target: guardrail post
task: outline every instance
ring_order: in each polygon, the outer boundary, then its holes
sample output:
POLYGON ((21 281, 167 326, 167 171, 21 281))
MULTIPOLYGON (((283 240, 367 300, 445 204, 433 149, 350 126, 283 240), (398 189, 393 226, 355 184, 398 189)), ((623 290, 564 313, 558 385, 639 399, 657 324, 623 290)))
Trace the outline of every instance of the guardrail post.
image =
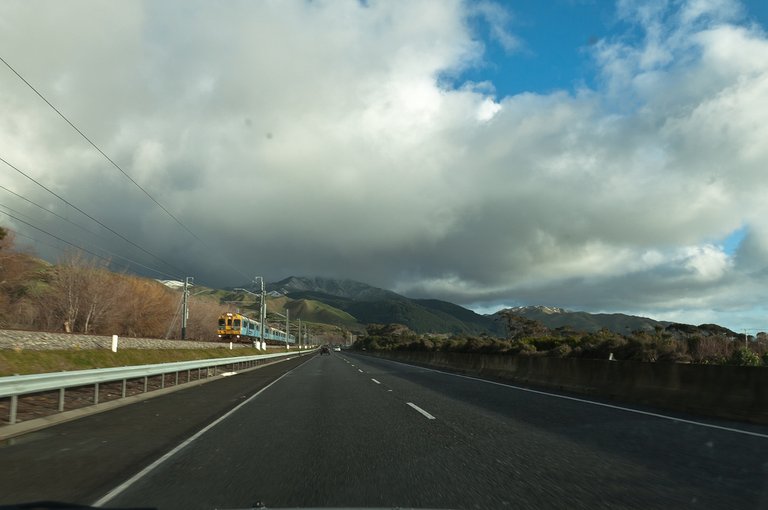
POLYGON ((180 372, 176 371, 175 376, 175 386, 178 386, 179 382, 179 373, 180 372))
POLYGON ((124 379, 122 381, 122 389, 121 398, 125 398, 126 396, 127 385, 127 381, 128 380, 124 379))
POLYGON ((60 388, 59 391, 58 405, 58 409, 59 413, 64 411, 65 393, 65 388, 60 388))
POLYGON ((188 369, 187 372, 187 378, 186 382, 190 382, 191 378, 191 370, 188 369))
POLYGON ((99 384, 98 382, 94 384, 94 398, 93 400, 95 405, 99 403, 99 384))
POLYGON ((16 417, 18 405, 18 395, 12 395, 10 404, 9 423, 12 425, 16 423, 16 417))
POLYGON ((145 394, 148 390, 148 376, 144 376, 144 387, 143 391, 145 394))
POLYGON ((165 388, 165 373, 162 373, 161 376, 161 389, 165 388))

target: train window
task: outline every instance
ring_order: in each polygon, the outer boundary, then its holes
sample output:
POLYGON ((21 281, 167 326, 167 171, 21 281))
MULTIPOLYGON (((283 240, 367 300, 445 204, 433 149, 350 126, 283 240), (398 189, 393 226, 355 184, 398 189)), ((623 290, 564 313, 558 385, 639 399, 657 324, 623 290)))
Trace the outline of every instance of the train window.
POLYGON ((226 323, 227 322, 223 319, 219 319, 219 328, 224 328, 226 323))
POLYGON ((232 323, 232 319, 231 318, 227 318, 226 325, 227 323, 227 326, 231 327, 232 323))
POLYGON ((234 328, 239 329, 240 327, 240 319, 235 319, 233 325, 234 328))

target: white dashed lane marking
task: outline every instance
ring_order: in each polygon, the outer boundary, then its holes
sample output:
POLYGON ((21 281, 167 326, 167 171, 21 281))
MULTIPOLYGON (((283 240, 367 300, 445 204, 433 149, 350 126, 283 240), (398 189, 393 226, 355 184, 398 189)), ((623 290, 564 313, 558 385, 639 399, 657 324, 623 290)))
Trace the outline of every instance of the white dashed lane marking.
POLYGON ((411 407, 420 413, 428 419, 432 420, 436 419, 434 416, 429 413, 418 406, 411 402, 407 402, 407 405, 411 407))

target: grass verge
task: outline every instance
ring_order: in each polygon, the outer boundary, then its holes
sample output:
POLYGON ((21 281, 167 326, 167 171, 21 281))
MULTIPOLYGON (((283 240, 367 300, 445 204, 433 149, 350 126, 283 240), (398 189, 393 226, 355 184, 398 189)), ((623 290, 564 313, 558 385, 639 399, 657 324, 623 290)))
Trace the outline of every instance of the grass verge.
MULTIPOLYGON (((43 373, 151 364, 241 356, 251 356, 264 352, 253 349, 230 349, 215 348, 212 349, 123 349, 115 353, 105 349, 89 350, 47 350, 43 351, 23 350, 0 350, 0 376, 43 373)), ((284 349, 269 349, 268 354, 284 352, 284 349)))

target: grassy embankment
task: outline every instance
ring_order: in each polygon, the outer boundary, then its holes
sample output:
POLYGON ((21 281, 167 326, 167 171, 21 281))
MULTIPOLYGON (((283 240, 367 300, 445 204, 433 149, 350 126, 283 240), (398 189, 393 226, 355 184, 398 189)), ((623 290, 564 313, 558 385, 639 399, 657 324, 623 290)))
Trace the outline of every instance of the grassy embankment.
MULTIPOLYGON (((256 355, 262 352, 254 349, 233 349, 216 348, 214 349, 124 349, 114 353, 107 349, 87 350, 48 350, 44 351, 22 350, 0 350, 0 377, 18 374, 29 374, 139 365, 206 359, 256 355)), ((269 349, 268 354, 285 352, 285 349, 269 349)))

